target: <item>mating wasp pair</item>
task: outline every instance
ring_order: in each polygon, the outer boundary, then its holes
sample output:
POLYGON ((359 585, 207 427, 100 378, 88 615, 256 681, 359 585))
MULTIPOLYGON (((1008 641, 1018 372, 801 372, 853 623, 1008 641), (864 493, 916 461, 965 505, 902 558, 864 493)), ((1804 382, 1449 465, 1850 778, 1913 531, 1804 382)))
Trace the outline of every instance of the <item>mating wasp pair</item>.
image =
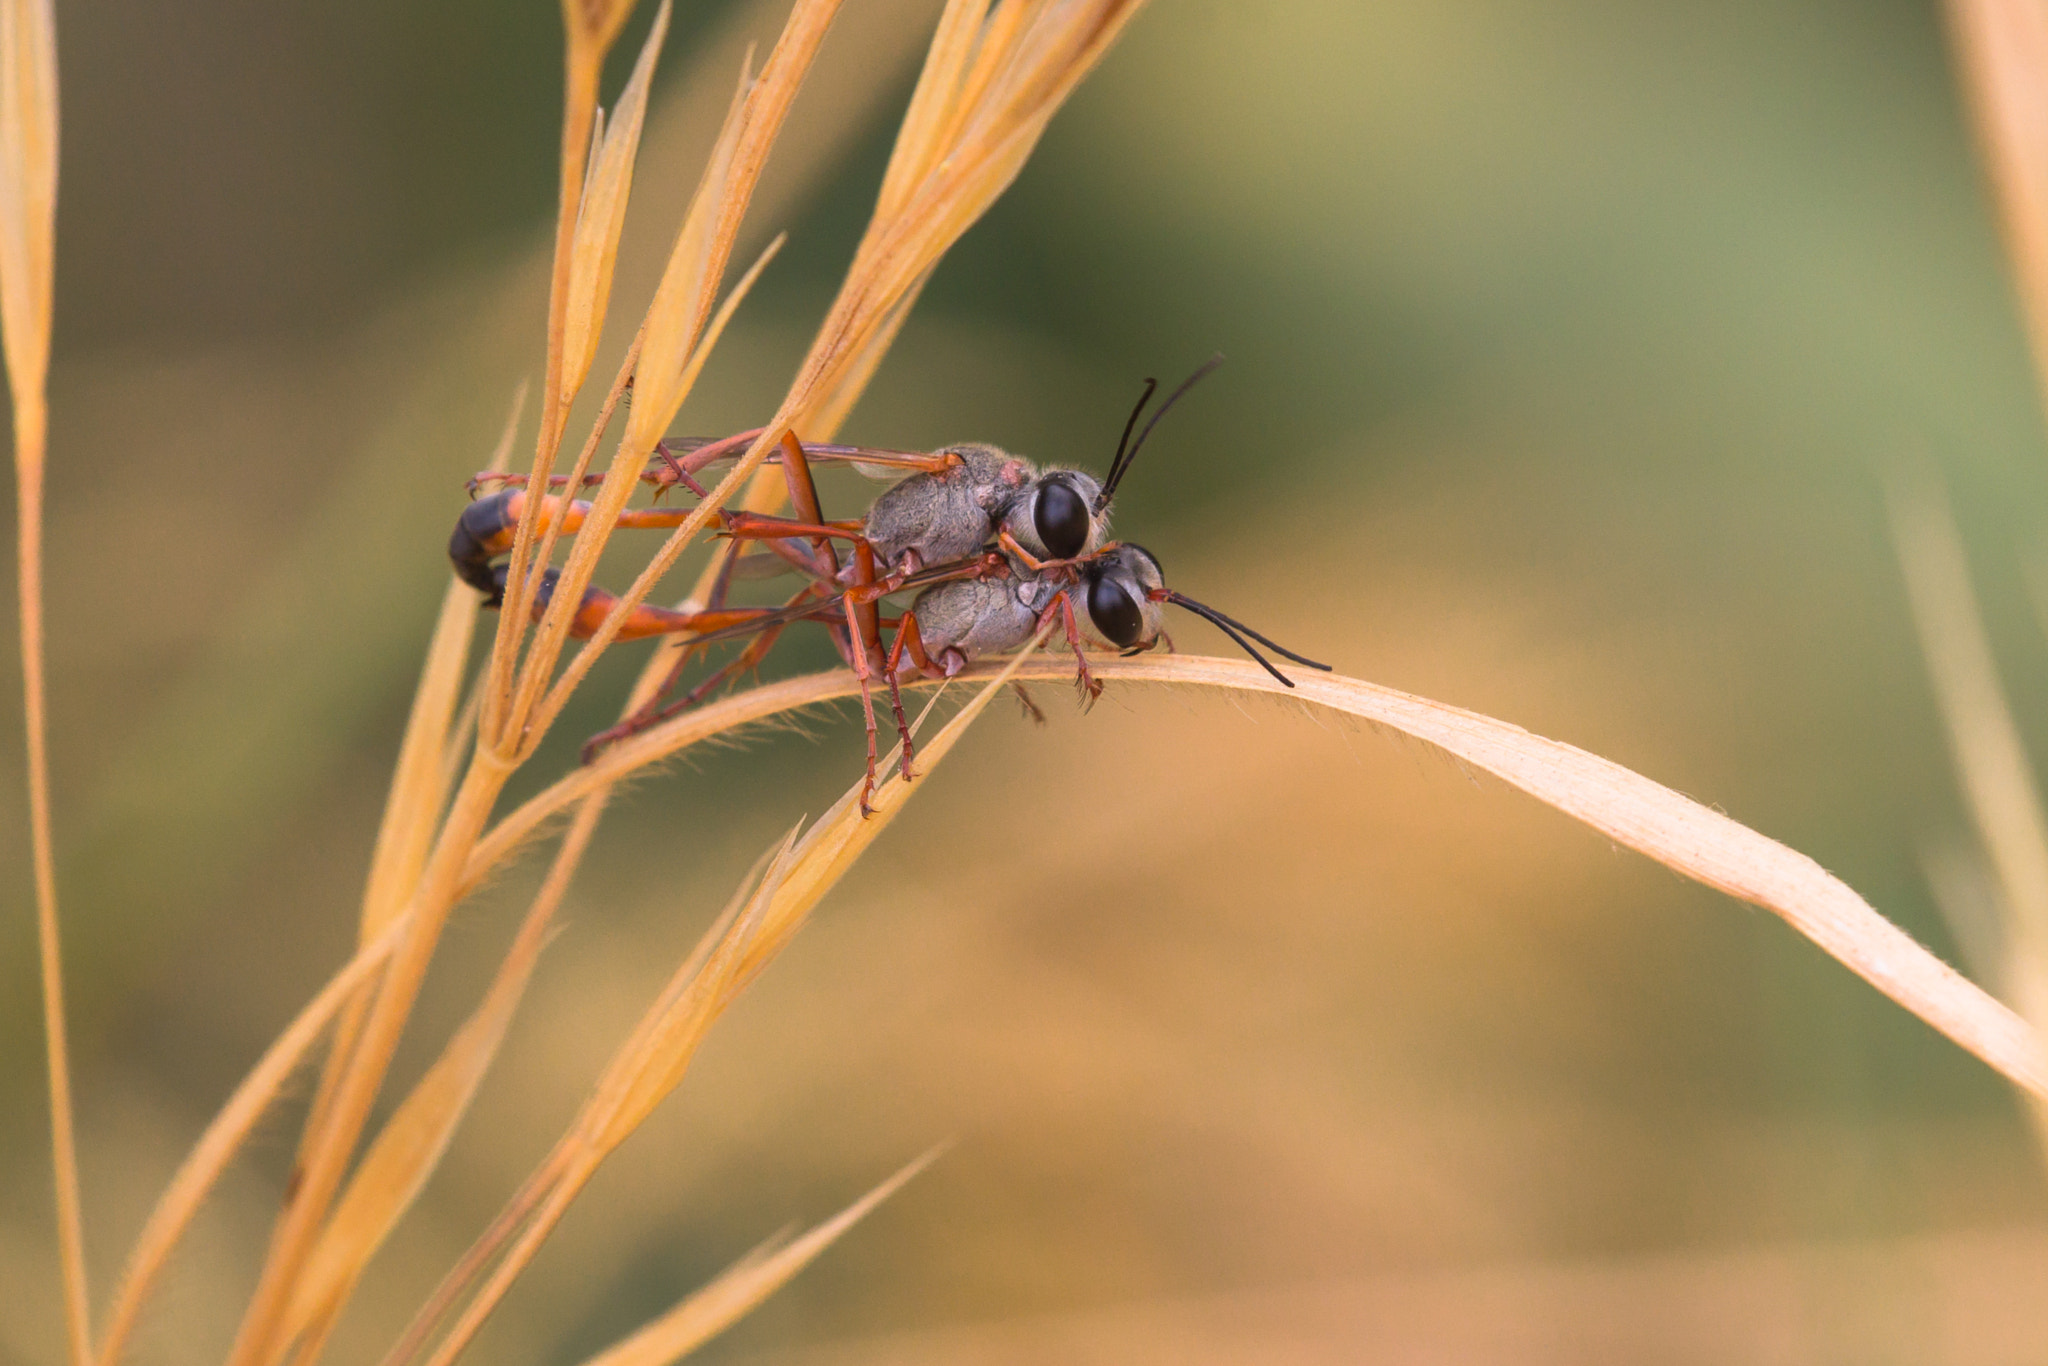
MULTIPOLYGON (((739 653, 685 696, 669 701, 688 653, 652 701, 586 745, 585 755, 697 703, 757 665, 787 626, 803 620, 822 622, 859 680, 869 746, 863 809, 875 783, 878 745, 872 683, 884 682, 901 742, 901 772, 912 777, 913 743, 899 693, 906 666, 934 680, 951 678, 976 659, 1016 651, 1045 628, 1058 625, 1077 662, 1077 683, 1088 700, 1101 692, 1087 660, 1086 641, 1099 641, 1129 656, 1166 641, 1164 607, 1178 605, 1214 623, 1282 684, 1293 684, 1252 642, 1315 670, 1330 668, 1286 649, 1219 611, 1167 587, 1157 557, 1134 543, 1107 540, 1115 492, 1160 418, 1222 359, 1218 355, 1196 370, 1138 427, 1158 385, 1148 378, 1103 478, 1075 468, 1044 468, 992 445, 971 442, 924 453, 804 442, 786 433, 775 456, 787 485, 793 517, 720 510, 724 536, 762 550, 727 553, 707 608, 688 612, 643 605, 627 615, 619 639, 688 633, 693 647, 744 640, 739 653), (810 471, 814 461, 851 463, 870 475, 899 478, 858 521, 826 521, 810 471), (781 607, 729 607, 724 601, 733 579, 794 571, 805 585, 781 607), (915 592, 911 604, 892 619, 882 613, 884 598, 915 592)), ((485 474, 471 482, 501 486, 464 510, 448 550, 458 576, 487 595, 487 605, 502 605, 508 569, 494 561, 509 552, 529 494, 523 476, 485 474)), ((695 475, 748 449, 759 429, 719 439, 663 442, 643 478, 661 493, 680 485, 704 497, 695 475)), ((570 629, 579 637, 594 633, 616 601, 614 596, 595 586, 586 590, 570 629)), ((692 513, 682 508, 626 509, 620 528, 673 528, 692 513)), ((589 512, 589 503, 549 494, 539 515, 573 532, 589 512)), ((536 615, 548 604, 558 571, 547 569, 534 604, 536 615)))

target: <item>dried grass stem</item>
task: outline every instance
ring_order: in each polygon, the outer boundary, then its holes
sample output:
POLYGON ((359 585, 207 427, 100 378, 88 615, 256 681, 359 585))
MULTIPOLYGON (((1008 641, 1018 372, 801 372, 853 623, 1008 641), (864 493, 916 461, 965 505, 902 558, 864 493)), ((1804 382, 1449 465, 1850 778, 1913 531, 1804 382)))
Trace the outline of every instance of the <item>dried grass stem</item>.
MULTIPOLYGON (((1248 661, 1189 656, 1091 660, 1104 681, 1168 683, 1272 694, 1338 710, 1427 741, 1686 876, 1774 912, 1868 982, 2032 1094, 2048 1097, 2048 1069, 2037 1037, 2025 1021, 1928 952, 1810 858, 1618 764, 1491 717, 1343 676, 1310 675, 1288 691, 1248 661)), ((849 671, 839 670, 777 682, 715 702, 611 748, 597 764, 574 772, 507 815, 480 840, 463 882, 472 887, 555 814, 589 794, 704 739, 786 712, 856 694, 858 685, 849 671)), ((1018 670, 1019 678, 1058 678, 1071 674, 1071 663, 1049 658, 1031 660, 1018 670)), ((989 676, 994 665, 970 669, 969 679, 989 676)))

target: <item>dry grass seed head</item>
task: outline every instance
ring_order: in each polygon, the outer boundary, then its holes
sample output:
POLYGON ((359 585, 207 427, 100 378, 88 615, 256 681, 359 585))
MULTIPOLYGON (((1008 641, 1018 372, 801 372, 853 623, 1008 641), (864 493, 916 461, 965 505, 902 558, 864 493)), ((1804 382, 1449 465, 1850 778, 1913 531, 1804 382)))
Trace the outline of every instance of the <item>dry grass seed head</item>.
MULTIPOLYGON (((756 864, 757 885, 743 884, 712 934, 673 977, 610 1063, 565 1137, 525 1185, 487 1235, 462 1261, 468 1273, 443 1284, 387 1361, 387 1366, 406 1366, 423 1346, 439 1318, 493 1259, 497 1264, 427 1361, 427 1366, 447 1366, 472 1338, 598 1167, 679 1084, 712 1024, 788 943, 832 886, 887 828, 912 795, 915 786, 892 772, 870 798, 871 816, 862 815, 858 782, 799 839, 794 832, 756 864)), ((1020 654, 974 695, 922 749, 923 770, 928 776, 1028 656, 1020 654)))
MULTIPOLYGON (((308 1158, 325 1176, 302 1187, 299 1207, 289 1211, 233 1355, 236 1361, 275 1361, 298 1339, 300 1357, 310 1361, 354 1278, 433 1165, 497 1040, 531 962, 530 952, 513 951, 485 1003, 379 1136, 331 1216, 322 1220, 333 1185, 455 888, 431 869, 471 841, 494 792, 553 716, 516 728, 523 744, 486 762, 480 749, 433 850, 402 836, 429 825, 446 798, 459 660, 475 606, 456 598, 443 615, 420 691, 406 758, 401 767, 362 916, 382 962, 391 937, 405 953, 373 1040, 355 1054, 343 1043, 335 1058, 348 1061, 346 1104, 323 1090, 308 1136, 308 1158)), ((707 323, 707 312, 765 154, 836 5, 799 3, 760 80, 747 83, 685 224, 646 329, 665 368, 633 356, 641 376, 654 375, 591 518, 566 570, 561 600, 571 603, 658 431, 639 412, 678 406, 753 272, 707 323)), ((607 305, 620 209, 628 192, 651 67, 666 15, 658 20, 608 129, 597 128, 590 76, 624 15, 623 6, 597 12, 571 6, 571 78, 565 129, 563 208, 550 320, 550 363, 534 477, 543 476, 559 440, 559 414, 584 378, 607 305), (593 130, 587 155, 574 137, 593 130)), ((769 934, 751 946, 732 992, 761 969, 853 856, 846 841, 813 842, 851 817, 844 803, 790 864, 809 878, 802 895, 762 902, 769 934), (811 873, 822 849, 829 853, 830 875, 811 873)), ((244 1089, 251 1122, 327 1014, 373 971, 367 960, 329 989, 244 1089)), ((883 332, 849 354, 856 384, 840 386, 835 402, 842 412, 871 372, 910 299, 908 290, 882 308, 883 332)), ((588 803, 549 881, 557 897, 601 808, 588 803)), ((521 681, 544 679, 560 646, 542 632, 521 681)), ((493 668, 510 668, 503 621, 493 668)), ((500 741, 514 720, 501 707, 491 720, 500 741)), ((530 552, 535 528, 529 518, 514 557, 530 552)), ((527 614, 513 609, 505 614, 516 638, 527 614)), ((205 1149, 224 1160, 239 1136, 205 1149)), ((627 1115, 609 1141, 615 1142, 643 1116, 627 1115)), ((885 823, 860 825, 861 848, 885 823)), ((580 659, 585 663, 607 642, 602 633, 580 659)), ((656 1080, 656 1096, 673 1084, 680 1071, 656 1080)))
MULTIPOLYGON (((642 575, 579 652, 543 702, 540 696, 567 639, 569 622, 606 543, 656 443, 683 400, 703 361, 691 361, 704 337, 715 296, 742 219, 775 138, 837 8, 837 0, 799 0, 759 77, 751 81, 726 122, 642 327, 633 407, 624 435, 561 574, 553 600, 500 717, 494 742, 517 762, 531 754, 577 685, 614 639, 626 614, 641 603, 667 563, 642 575)), ((716 493, 669 538, 675 557, 706 523, 719 503, 716 493)), ((509 663, 494 656, 492 676, 510 681, 509 663)), ((515 616, 514 598, 508 588, 505 615, 515 616)))
POLYGON ((52 322, 54 266, 54 219, 58 163, 57 77, 53 12, 49 0, 9 0, 0 6, 0 330, 16 412, 42 409, 52 322))
POLYGON ((942 1147, 930 1151, 906 1165, 841 1212, 791 1241, 773 1240, 750 1252, 718 1277, 619 1343, 584 1362, 584 1366, 665 1366, 695 1350, 761 1304, 854 1225, 930 1165, 943 1151, 942 1147))
MULTIPOLYGON (((1010 3, 990 17, 986 0, 953 0, 943 13, 896 143, 873 216, 839 295, 776 417, 706 502, 707 507, 734 501, 763 512, 781 505, 781 481, 759 467, 784 432, 799 430, 813 439, 829 439, 865 388, 938 260, 1014 178, 1055 109, 1093 66, 1139 6, 1128 1, 1075 5, 1010 3), (978 174, 955 175, 958 166, 980 169, 978 174)), ((627 613, 642 603, 703 524, 696 518, 677 529, 616 605, 604 626, 558 681, 535 719, 537 731, 551 723, 627 613)), ((646 430, 623 441, 612 474, 637 470, 676 411, 651 404, 642 386, 632 421, 647 420, 646 430), (628 452, 645 444, 637 461, 628 452)), ((650 694, 687 642, 677 642, 654 652, 632 693, 637 700, 650 694)), ((652 355, 656 305, 643 338, 643 355, 652 355)), ((672 276, 688 242, 687 227, 669 263, 672 276)), ((716 565, 706 569, 692 598, 702 598, 716 565)))
MULTIPOLYGON (((289 1343, 284 1324, 294 1286, 313 1251, 456 896, 457 876, 503 784, 538 739, 519 714, 509 715, 505 690, 525 611, 517 599, 531 587, 516 574, 523 552, 530 552, 540 498, 529 499, 514 548, 514 576, 489 665, 491 679, 481 736, 412 899, 416 914, 322 1112, 307 1134, 296 1199, 284 1208, 261 1278, 229 1358, 233 1366, 258 1366, 278 1359, 289 1343)), ((557 231, 556 286, 551 294, 550 369, 533 479, 541 488, 560 430, 561 311, 573 248, 573 232, 557 231)), ((572 68, 569 108, 573 138, 566 132, 562 223, 571 224, 580 194, 588 121, 576 125, 582 97, 572 68)), ((600 493, 600 508, 577 548, 600 545, 630 490, 631 477, 615 462, 613 482, 600 493)), ((816 43, 771 66, 754 90, 785 108, 816 43)), ((742 202, 726 205, 735 224, 773 135, 770 129, 741 173, 717 176, 713 189, 742 202)), ((530 653, 525 663, 531 676, 543 676, 552 669, 553 652, 542 648, 530 653)), ((573 604, 583 586, 572 580, 562 586, 562 597, 573 604)), ((820 7, 799 5, 800 14, 820 7)))
MULTIPOLYGON (((517 723, 528 752, 599 650, 608 643, 608 632, 602 630, 572 665, 532 724, 524 724, 538 679, 544 678, 566 630, 566 606, 577 600, 596 554, 631 489, 633 479, 701 364, 704 350, 698 339, 715 282, 766 148, 794 90, 796 79, 830 18, 830 5, 799 6, 763 75, 736 106, 682 231, 638 347, 639 399, 605 485, 564 570, 555 608, 564 615, 561 623, 545 622, 520 678, 521 697, 499 718, 500 736, 517 723), (662 385, 663 365, 679 353, 686 355, 671 384, 662 385), (713 205, 721 209, 714 232, 705 228, 713 205), (644 413, 661 413, 659 422, 643 417, 644 413), (556 639, 549 639, 549 627, 559 625, 556 639), (689 338, 688 352, 678 338, 689 338)), ((885 297, 867 339, 840 353, 845 375, 857 378, 856 385, 840 384, 831 398, 842 412, 873 369, 923 274, 964 227, 973 221, 1014 173, 1036 132, 1027 140, 1011 138, 1013 157, 1003 163, 1000 176, 966 180, 967 197, 945 218, 952 229, 922 243, 928 255, 914 278, 884 288, 885 297)), ((615 632, 617 618, 636 604, 665 567, 658 556, 607 626, 615 632)), ((829 372, 833 349, 829 344, 815 351, 805 373, 815 380, 821 370, 829 372)), ((671 560, 704 519, 680 528, 664 551, 671 560)), ((997 40, 981 50, 987 71, 1003 70, 997 56, 1007 45, 997 40)), ((1099 45, 1068 72, 1061 96, 1101 50, 1099 45)), ((493 672, 510 672, 502 629, 493 672)), ((1000 41, 1025 29, 1016 24, 993 26, 991 35, 1000 41)), ((743 463, 720 488, 727 493, 749 473, 743 463)), ((957 6, 948 13, 957 22, 961 15, 981 14, 977 6, 957 6)), ((835 878, 851 859, 835 860, 835 878)), ((749 977, 767 958, 757 954, 749 977)), ((830 880, 819 882, 814 893, 820 896, 830 880)), ((1109 7, 1127 15, 1134 6, 1109 7)), ((1046 117, 1056 99, 1042 103, 1046 117)), ((507 617, 520 615, 508 601, 507 617)), ((940 73, 957 78, 957 66, 940 73)), ((593 787, 582 796, 593 797, 602 789, 593 787)), ((1022 15, 1022 6, 1003 13, 1022 15)), ((761 451, 751 457, 758 466, 761 451)))
POLYGON ((600 111, 593 134, 595 148, 576 216, 564 315, 563 388, 570 393, 580 390, 588 374, 607 314, 619 243, 656 57, 668 28, 671 6, 663 0, 629 79, 607 122, 600 111))

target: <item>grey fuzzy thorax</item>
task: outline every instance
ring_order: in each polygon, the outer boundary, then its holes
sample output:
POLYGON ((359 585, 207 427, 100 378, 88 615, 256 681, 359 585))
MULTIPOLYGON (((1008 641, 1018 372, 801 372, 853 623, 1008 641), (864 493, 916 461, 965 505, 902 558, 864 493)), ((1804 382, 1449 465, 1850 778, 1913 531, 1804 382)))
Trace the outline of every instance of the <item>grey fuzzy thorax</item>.
POLYGON ((911 476, 883 493, 872 504, 864 522, 864 532, 884 566, 898 566, 906 552, 914 551, 920 563, 929 567, 978 554, 994 536, 1011 503, 1036 475, 1031 463, 992 446, 971 443, 943 448, 941 452, 960 456, 961 464, 949 470, 911 476))

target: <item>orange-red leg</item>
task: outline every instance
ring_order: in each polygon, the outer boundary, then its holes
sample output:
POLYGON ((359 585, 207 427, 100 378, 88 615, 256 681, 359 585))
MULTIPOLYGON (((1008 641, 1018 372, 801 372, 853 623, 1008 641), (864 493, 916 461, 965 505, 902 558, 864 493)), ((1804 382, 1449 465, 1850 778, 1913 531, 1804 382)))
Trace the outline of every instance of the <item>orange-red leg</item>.
POLYGON ((896 635, 887 661, 886 672, 891 704, 901 741, 901 770, 906 782, 913 778, 914 739, 903 706, 900 683, 903 660, 907 652, 915 667, 925 676, 941 679, 946 677, 945 671, 932 661, 923 646, 916 616, 906 611, 898 623, 896 635))
MULTIPOLYGON (((521 490, 506 495, 496 518, 502 524, 492 536, 480 540, 479 551, 493 558, 510 551, 527 495, 521 490)), ((580 530, 593 507, 587 500, 566 500, 554 494, 543 498, 537 529, 544 531, 559 517, 563 532, 573 533, 580 530)), ((671 529, 681 524, 693 511, 682 509, 629 509, 621 513, 617 526, 638 529, 671 529)))
POLYGON ((900 619, 890 658, 890 668, 893 673, 900 668, 901 661, 906 655, 924 677, 943 680, 951 676, 944 667, 932 659, 923 643, 919 624, 913 612, 906 612, 900 619))
MULTIPOLYGON (((1010 568, 1004 557, 995 551, 920 572, 906 566, 878 577, 870 584, 851 591, 859 601, 872 602, 911 586, 921 589, 954 580, 1009 576, 1010 568)), ((906 551, 906 560, 912 557, 906 551)))
MULTIPOLYGON (((740 627, 773 614, 774 608, 735 608, 686 612, 642 604, 629 613, 616 639, 633 640, 687 631, 704 632, 740 627)), ((615 594, 594 586, 586 589, 569 628, 572 635, 581 640, 593 636, 618 600, 615 594)), ((555 588, 559 571, 550 569, 546 574, 533 608, 536 620, 543 614, 555 588)))
POLYGON ((1078 664, 1077 683, 1086 703, 1091 704, 1101 694, 1102 686, 1095 680, 1088 664, 1083 643, 1069 592, 1063 588, 1040 614, 1039 625, 1041 629, 1057 617, 1062 623, 1066 640, 1074 654, 1078 664))
MULTIPOLYGON (((876 781, 878 761, 878 731, 872 699, 872 676, 878 666, 887 672, 880 641, 880 612, 872 601, 856 601, 856 590, 873 584, 875 567, 872 547, 863 539, 854 544, 854 582, 842 596, 843 608, 851 638, 849 652, 860 687, 867 741, 867 769, 860 798, 863 816, 873 815, 870 801, 876 781)), ((900 697, 897 701, 898 724, 907 747, 909 740, 907 725, 901 721, 900 697)))
POLYGON ((810 521, 745 511, 722 513, 724 535, 734 539, 771 540, 794 537, 823 539, 834 538, 851 542, 859 542, 863 526, 858 522, 834 522, 810 521))

